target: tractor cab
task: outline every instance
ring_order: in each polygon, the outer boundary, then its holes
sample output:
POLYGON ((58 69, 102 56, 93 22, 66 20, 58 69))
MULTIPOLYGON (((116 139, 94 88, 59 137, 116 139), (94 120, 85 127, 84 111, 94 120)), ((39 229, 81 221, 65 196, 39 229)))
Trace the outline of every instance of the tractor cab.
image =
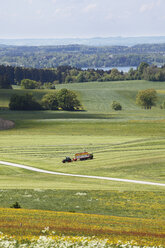
POLYGON ((67 157, 62 161, 63 163, 68 162, 72 162, 72 161, 70 157, 67 157))

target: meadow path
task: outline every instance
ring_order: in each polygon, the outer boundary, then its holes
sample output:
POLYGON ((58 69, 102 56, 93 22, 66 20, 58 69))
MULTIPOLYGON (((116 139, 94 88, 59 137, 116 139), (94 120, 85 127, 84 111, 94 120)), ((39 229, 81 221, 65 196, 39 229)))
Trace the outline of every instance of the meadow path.
POLYGON ((50 171, 37 168, 24 165, 12 163, 10 162, 0 161, 0 164, 8 166, 11 166, 28 170, 42 173, 55 175, 64 176, 76 177, 85 178, 94 179, 105 180, 114 181, 130 183, 142 184, 147 185, 164 186, 165 186, 165 184, 161 183, 157 183, 151 182, 141 181, 126 179, 115 178, 107 177, 96 176, 82 175, 77 174, 63 173, 50 171))

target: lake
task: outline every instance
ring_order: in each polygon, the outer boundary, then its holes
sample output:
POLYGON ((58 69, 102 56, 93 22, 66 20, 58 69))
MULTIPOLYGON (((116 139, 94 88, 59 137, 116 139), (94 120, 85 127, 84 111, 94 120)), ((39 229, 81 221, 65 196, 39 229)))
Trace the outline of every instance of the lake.
POLYGON ((110 70, 114 68, 118 69, 118 71, 128 72, 130 69, 131 68, 135 69, 134 70, 138 68, 135 66, 128 66, 126 67, 102 67, 88 68, 82 68, 82 70, 93 69, 98 70, 96 69, 100 69, 106 71, 110 70))

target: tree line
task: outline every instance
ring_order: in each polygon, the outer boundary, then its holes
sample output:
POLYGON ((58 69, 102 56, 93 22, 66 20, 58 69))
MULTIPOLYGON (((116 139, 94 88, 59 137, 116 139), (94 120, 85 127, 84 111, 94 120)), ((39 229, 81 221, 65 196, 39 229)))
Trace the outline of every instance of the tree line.
POLYGON ((106 71, 99 69, 91 69, 83 70, 78 68, 74 68, 70 66, 60 66, 56 68, 43 69, 16 67, 0 65, 0 88, 11 88, 11 84, 16 84, 20 85, 25 88, 55 88, 56 83, 57 84, 74 83, 85 82, 100 81, 98 82, 106 81, 110 81, 133 80, 139 80, 144 79, 150 81, 165 81, 165 65, 161 67, 153 66, 155 65, 150 65, 146 62, 142 62, 136 69, 131 68, 127 73, 125 73, 114 68, 110 70, 106 71), (30 79, 32 81, 26 81, 30 79))

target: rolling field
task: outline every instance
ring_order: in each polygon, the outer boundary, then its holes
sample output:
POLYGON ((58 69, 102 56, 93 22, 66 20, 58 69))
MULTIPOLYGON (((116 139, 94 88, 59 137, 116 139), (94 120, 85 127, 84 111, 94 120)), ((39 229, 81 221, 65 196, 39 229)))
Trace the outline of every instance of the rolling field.
MULTIPOLYGON (((58 85, 57 89, 64 87, 76 91, 83 104, 85 111, 78 112, 52 111, 25 112, 10 111, 6 109, 11 94, 16 93, 23 94, 23 90, 0 90, 0 118, 15 120, 15 129, 0 131, 0 160, 22 164, 53 171, 77 174, 100 176, 165 183, 165 110, 159 108, 160 103, 165 99, 165 83, 140 81, 129 81, 123 82, 88 83, 63 85, 58 85), (150 110, 143 110, 134 103, 138 89, 155 88, 159 98, 158 105, 150 110), (73 157, 75 153, 85 150, 94 153, 94 159, 89 161, 79 161, 67 164, 61 162, 65 156, 73 157), (110 108, 113 100, 119 101, 123 107, 122 111, 115 112, 110 108)), ((129 221, 125 218, 131 218, 130 229, 137 231, 136 218, 140 218, 147 222, 144 233, 151 228, 151 233, 162 234, 164 210, 164 187, 144 185, 84 178, 77 178, 42 174, 8 166, 0 165, 0 207, 8 208, 17 200, 23 208, 72 212, 74 219, 78 218, 75 213, 98 214, 123 218, 121 222, 117 222, 117 228, 126 232, 127 228, 123 225, 129 221), (158 220, 155 225, 158 231, 154 230, 154 220, 158 220)), ((45 91, 32 91, 40 100, 45 91)), ((2 228, 4 233, 8 233, 8 228, 2 228)), ((152 234, 149 238, 150 242, 154 239, 152 234)), ((16 210, 12 210, 14 214, 16 210)))

